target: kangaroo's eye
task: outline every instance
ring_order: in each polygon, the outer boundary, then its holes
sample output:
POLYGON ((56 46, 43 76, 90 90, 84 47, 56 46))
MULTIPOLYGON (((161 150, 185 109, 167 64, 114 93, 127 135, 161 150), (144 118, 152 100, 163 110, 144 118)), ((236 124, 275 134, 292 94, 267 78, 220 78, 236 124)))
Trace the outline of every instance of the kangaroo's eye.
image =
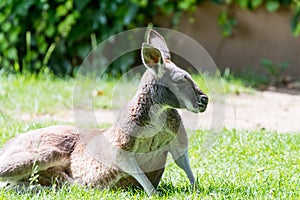
POLYGON ((188 77, 189 76, 185 75, 181 77, 174 81, 178 84, 181 84, 186 83, 187 79, 188 81, 188 77))
POLYGON ((182 78, 174 80, 176 84, 181 84, 185 83, 186 79, 185 78, 182 78))
POLYGON ((172 80, 175 82, 173 83, 180 84, 186 83, 187 79, 186 75, 181 73, 176 73, 172 76, 172 80))

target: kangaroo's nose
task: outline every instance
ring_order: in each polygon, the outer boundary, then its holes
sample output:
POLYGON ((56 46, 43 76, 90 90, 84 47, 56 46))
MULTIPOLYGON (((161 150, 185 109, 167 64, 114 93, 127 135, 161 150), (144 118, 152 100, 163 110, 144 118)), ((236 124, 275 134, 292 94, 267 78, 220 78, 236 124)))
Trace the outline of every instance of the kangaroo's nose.
POLYGON ((201 95, 201 100, 200 98, 201 103, 204 103, 202 104, 207 105, 208 104, 208 100, 209 100, 207 96, 205 95, 201 95))

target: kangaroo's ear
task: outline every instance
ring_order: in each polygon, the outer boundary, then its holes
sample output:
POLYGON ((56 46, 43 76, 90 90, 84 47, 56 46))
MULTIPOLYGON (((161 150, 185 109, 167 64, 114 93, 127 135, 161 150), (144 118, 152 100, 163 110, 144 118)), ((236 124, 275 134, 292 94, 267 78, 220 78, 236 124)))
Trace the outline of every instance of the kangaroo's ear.
POLYGON ((148 31, 147 43, 158 49, 162 52, 164 60, 165 59, 169 59, 170 61, 170 53, 165 40, 164 39, 161 35, 152 29, 148 31))
POLYGON ((146 67, 151 69, 157 75, 161 76, 163 73, 164 66, 164 62, 162 56, 162 54, 159 49, 156 48, 148 44, 144 43, 143 42, 141 53, 142 61, 143 63, 146 67))

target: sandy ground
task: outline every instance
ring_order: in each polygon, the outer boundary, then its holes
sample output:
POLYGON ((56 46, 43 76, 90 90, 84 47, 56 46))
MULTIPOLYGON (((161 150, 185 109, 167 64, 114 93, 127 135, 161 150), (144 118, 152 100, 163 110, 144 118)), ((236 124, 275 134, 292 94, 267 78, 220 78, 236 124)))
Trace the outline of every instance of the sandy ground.
MULTIPOLYGON (((287 133, 300 133, 300 95, 266 91, 264 92, 257 92, 254 94, 249 94, 231 95, 226 97, 224 103, 210 103, 207 110, 203 113, 195 114, 185 111, 180 111, 185 125, 189 129, 210 128, 219 129, 224 127, 229 128, 244 129, 253 130, 264 129, 287 133)), ((76 116, 80 115, 83 121, 93 121, 99 124, 102 123, 107 123, 111 124, 117 121, 118 111, 102 110, 96 110, 98 111, 86 113, 75 112, 76 116), (86 114, 93 116, 91 120, 86 114)), ((62 111, 54 115, 42 115, 34 116, 27 114, 21 116, 22 120, 35 121, 41 121, 50 120, 75 123, 74 112, 72 111, 62 111)))

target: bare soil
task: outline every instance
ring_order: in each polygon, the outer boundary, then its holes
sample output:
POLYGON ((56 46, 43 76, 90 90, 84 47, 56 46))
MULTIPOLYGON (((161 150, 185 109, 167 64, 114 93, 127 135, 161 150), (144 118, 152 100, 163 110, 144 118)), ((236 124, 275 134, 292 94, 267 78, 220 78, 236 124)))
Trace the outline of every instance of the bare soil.
MULTIPOLYGON (((217 103, 211 102, 204 113, 195 114, 185 111, 181 111, 182 117, 185 125, 188 129, 211 128, 219 129, 224 127, 229 128, 253 130, 264 129, 287 133, 300 133, 300 94, 287 91, 279 92, 266 91, 262 92, 257 91, 253 94, 230 95, 225 98, 225 102, 221 103, 217 103)), ((61 111, 53 115, 34 115, 26 114, 18 115, 18 119, 29 121, 50 121, 48 120, 59 121, 62 123, 75 123, 74 117, 74 113, 71 109, 70 111, 61 111)), ((118 111, 104 110, 97 110, 92 113, 96 119, 98 124, 104 123, 111 124, 117 121, 118 111)), ((83 118, 87 121, 88 121, 88 118, 83 118)))

